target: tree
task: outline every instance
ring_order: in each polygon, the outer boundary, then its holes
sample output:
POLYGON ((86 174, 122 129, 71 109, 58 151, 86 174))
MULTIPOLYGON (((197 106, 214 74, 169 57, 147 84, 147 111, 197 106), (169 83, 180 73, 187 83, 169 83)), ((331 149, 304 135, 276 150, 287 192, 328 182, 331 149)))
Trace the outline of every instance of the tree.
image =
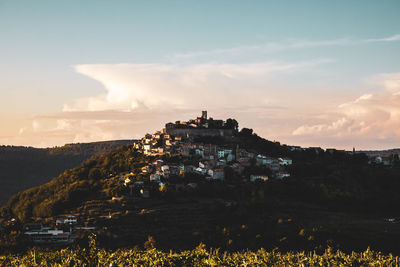
POLYGON ((238 122, 234 119, 228 118, 230 119, 227 119, 225 126, 226 124, 226 128, 231 129, 238 130, 238 122))
POLYGON ((156 242, 153 236, 148 236, 148 238, 146 242, 144 244, 144 248, 147 250, 154 249, 156 245, 156 242))
POLYGON ((252 136, 253 132, 253 129, 246 128, 242 128, 241 132, 240 130, 240 135, 244 137, 248 137, 252 136))
POLYGON ((90 169, 88 176, 89 179, 97 179, 101 178, 101 171, 97 168, 94 168, 90 169))

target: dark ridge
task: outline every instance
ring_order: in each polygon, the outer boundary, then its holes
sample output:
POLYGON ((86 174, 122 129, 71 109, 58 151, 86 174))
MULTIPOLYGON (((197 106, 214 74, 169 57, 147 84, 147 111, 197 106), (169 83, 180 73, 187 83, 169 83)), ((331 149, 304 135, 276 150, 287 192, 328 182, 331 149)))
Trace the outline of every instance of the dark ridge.
POLYGON ((109 141, 86 143, 67 144, 59 147, 45 148, 39 148, 19 146, 0 146, 0 206, 4 205, 11 196, 16 193, 23 190, 46 183, 59 174, 66 170, 77 166, 94 155, 97 155, 114 149, 122 145, 131 144, 135 140, 117 140, 113 141, 109 141))

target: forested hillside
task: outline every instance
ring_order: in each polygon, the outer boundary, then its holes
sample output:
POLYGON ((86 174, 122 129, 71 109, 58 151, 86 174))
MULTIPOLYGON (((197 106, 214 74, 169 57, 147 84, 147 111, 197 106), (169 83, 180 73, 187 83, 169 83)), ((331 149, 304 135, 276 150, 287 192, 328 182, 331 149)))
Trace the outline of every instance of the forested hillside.
POLYGON ((132 143, 134 140, 118 140, 116 141, 111 141, 76 144, 68 144, 60 147, 46 148, 44 149, 40 148, 13 146, 0 146, 0 206, 5 204, 11 195, 23 190, 46 183, 65 170, 77 166, 92 156, 106 152, 116 148, 122 145, 132 143))
POLYGON ((126 171, 130 169, 137 169, 147 163, 147 159, 142 154, 134 151, 131 145, 125 145, 105 154, 96 155, 83 163, 78 167, 71 169, 65 171, 57 177, 45 184, 17 193, 10 198, 7 205, 11 210, 21 221, 25 221, 32 216, 37 217, 44 217, 62 213, 64 210, 80 204, 89 199, 96 199, 110 197, 122 189, 118 179, 114 175, 120 172, 126 171))
MULTIPOLYGON (((95 222, 98 230, 100 245, 115 248, 142 244, 148 236, 153 236, 161 249, 190 249, 200 243, 229 250, 256 249, 262 247, 268 249, 278 248, 283 251, 323 249, 328 245, 344 249, 345 251, 362 250, 368 247, 385 252, 400 253, 400 248, 396 242, 400 236, 400 225, 384 218, 397 218, 400 214, 398 203, 400 184, 398 164, 388 167, 369 165, 365 154, 354 154, 341 151, 327 152, 311 149, 292 151, 287 147, 261 138, 248 129, 243 129, 236 137, 227 139, 207 138, 198 141, 209 143, 232 143, 253 152, 293 158, 294 164, 288 168, 292 175, 288 179, 253 183, 245 180, 227 169, 224 181, 209 181, 200 176, 189 174, 169 178, 170 185, 159 185, 143 178, 143 167, 160 158, 167 164, 185 161, 190 165, 190 159, 164 156, 148 157, 137 151, 133 145, 125 145, 107 153, 95 156, 75 168, 66 171, 48 183, 14 195, 2 211, 5 217, 15 216, 20 222, 39 221, 52 221, 61 214, 75 214, 83 221, 95 222), (126 177, 141 183, 149 190, 150 198, 144 198, 123 184, 126 177), (196 188, 188 189, 191 183, 197 183, 196 188), (186 188, 178 191, 178 186, 186 188)), ((257 166, 251 165, 244 173, 257 171, 257 166)))

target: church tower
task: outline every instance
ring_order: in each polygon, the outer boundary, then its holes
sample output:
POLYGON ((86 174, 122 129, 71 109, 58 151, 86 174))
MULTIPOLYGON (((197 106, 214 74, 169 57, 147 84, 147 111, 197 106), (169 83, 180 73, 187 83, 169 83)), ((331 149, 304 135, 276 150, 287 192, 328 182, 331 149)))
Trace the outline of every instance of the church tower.
POLYGON ((207 111, 202 111, 202 115, 201 118, 205 120, 207 120, 207 111))

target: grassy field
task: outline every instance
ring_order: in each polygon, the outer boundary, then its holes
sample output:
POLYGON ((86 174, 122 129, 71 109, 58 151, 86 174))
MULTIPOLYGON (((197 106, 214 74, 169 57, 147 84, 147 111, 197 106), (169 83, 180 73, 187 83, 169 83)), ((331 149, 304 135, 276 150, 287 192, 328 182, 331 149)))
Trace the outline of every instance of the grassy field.
POLYGON ((246 251, 231 253, 223 251, 219 249, 208 249, 202 243, 195 249, 176 253, 172 251, 168 252, 163 252, 151 247, 147 250, 129 249, 107 250, 99 249, 92 243, 91 247, 87 249, 63 249, 55 251, 49 251, 33 249, 22 255, 12 255, 0 256, 0 266, 399 266, 399 258, 390 254, 386 256, 379 252, 375 252, 368 249, 366 251, 358 253, 353 252, 348 254, 342 252, 338 250, 327 249, 321 254, 301 252, 294 253, 290 252, 286 253, 281 253, 277 251, 268 251, 261 249, 254 251, 246 251))

